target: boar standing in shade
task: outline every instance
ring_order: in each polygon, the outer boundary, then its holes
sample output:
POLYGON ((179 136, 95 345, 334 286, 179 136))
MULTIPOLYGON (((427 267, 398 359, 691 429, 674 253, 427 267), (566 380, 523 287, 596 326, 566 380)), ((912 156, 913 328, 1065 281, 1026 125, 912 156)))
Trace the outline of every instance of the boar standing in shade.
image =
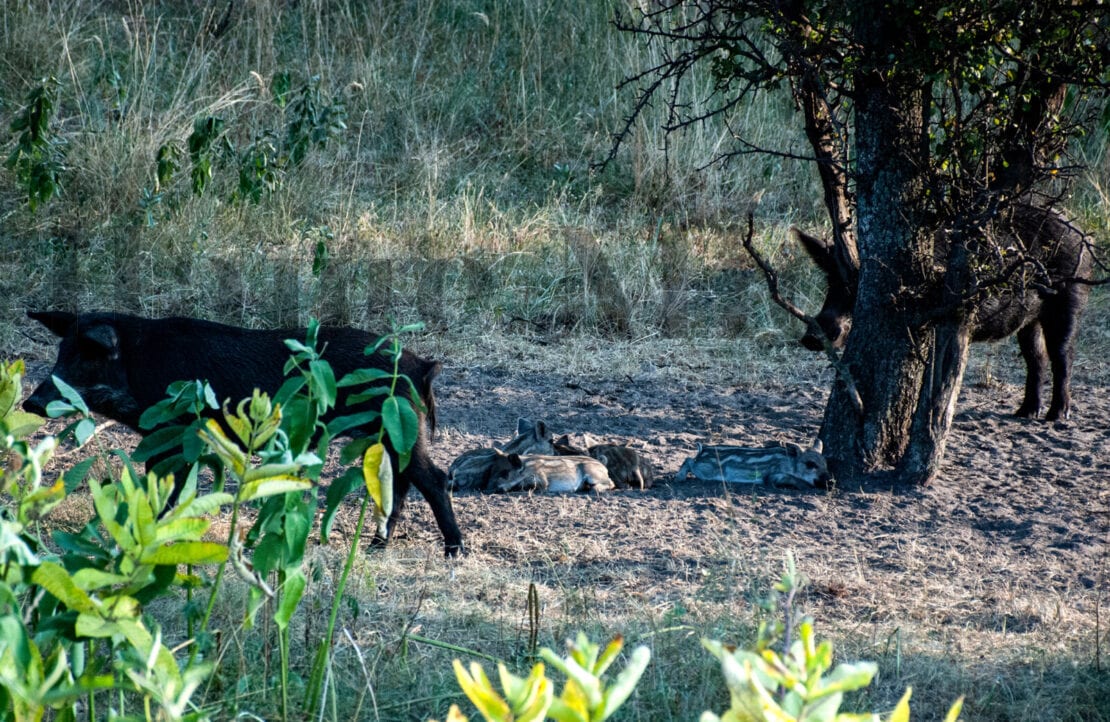
POLYGON ((498 457, 510 454, 556 454, 555 448, 552 444, 551 435, 543 421, 534 422, 525 418, 519 418, 517 425, 517 435, 510 441, 498 447, 474 449, 463 453, 452 462, 448 471, 448 487, 452 490, 467 490, 494 491, 491 485, 491 475, 498 457))
POLYGON ((822 444, 818 439, 812 448, 804 449, 797 444, 771 445, 760 448, 752 448, 733 446, 703 446, 699 443, 697 454, 684 462, 676 475, 676 481, 685 481, 690 475, 702 481, 745 484, 761 484, 784 485, 806 488, 829 484, 830 477, 825 459, 822 455, 822 444))
POLYGON ((557 493, 597 491, 606 491, 614 488, 604 464, 588 456, 530 455, 503 454, 497 457, 491 479, 494 488, 499 491, 531 491, 557 493))
MULTIPOLYGON (((1015 414, 1024 417, 1035 417, 1042 409, 1041 393, 1050 365, 1053 378, 1052 397, 1045 420, 1067 419, 1070 413, 1070 379, 1074 344, 1079 328, 1079 321, 1088 299, 1088 284, 1081 280, 1090 277, 1093 261, 1088 239, 1067 219, 1055 211, 1027 204, 1017 204, 1006 212, 1007 236, 997 240, 1028 259, 1012 271, 1016 276, 981 297, 974 309, 971 341, 997 341, 1016 333, 1020 349, 1027 366, 1025 397, 1015 414), (1039 269, 1043 279, 1022 280, 1022 266, 1039 269)), ((837 261, 835 245, 794 229, 799 241, 827 278, 828 288, 823 307, 815 319, 835 349, 844 345, 850 330, 857 289, 858 268, 846 267, 837 261)), ((822 350, 823 341, 808 331, 799 342, 809 350, 822 350)))
MULTIPOLYGON (((151 433, 138 427, 142 412, 164 398, 168 386, 175 381, 201 379, 208 382, 220 400, 249 398, 255 387, 273 396, 284 382, 283 367, 290 355, 283 340, 305 338, 303 329, 252 330, 187 318, 150 319, 115 313, 32 312, 28 314, 61 338, 53 374, 79 391, 92 410, 120 422, 142 434, 151 433)), ((388 523, 390 533, 399 518, 410 486, 415 486, 429 503, 444 538, 446 554, 457 555, 464 546, 446 487, 446 474, 435 466, 427 453, 422 410, 416 409, 420 417, 420 433, 405 471, 394 474, 394 507, 388 523)), ((375 367, 392 373, 394 362, 378 352, 368 357, 363 352, 377 337, 360 330, 348 328, 320 328, 318 340, 338 379, 359 368, 375 367)), ((435 402, 432 383, 441 365, 404 350, 399 370, 411 379, 423 403, 431 431, 435 426, 435 402)), ((49 379, 35 390, 23 407, 41 415, 51 401, 62 398, 49 379)), ((380 408, 381 397, 352 406, 346 406, 347 389, 340 389, 336 409, 326 418, 380 408)), ((346 431, 350 437, 378 434, 378 422, 346 431)), ((392 464, 397 468, 397 453, 389 448, 392 464)), ((158 459, 146 463, 151 468, 158 459)))

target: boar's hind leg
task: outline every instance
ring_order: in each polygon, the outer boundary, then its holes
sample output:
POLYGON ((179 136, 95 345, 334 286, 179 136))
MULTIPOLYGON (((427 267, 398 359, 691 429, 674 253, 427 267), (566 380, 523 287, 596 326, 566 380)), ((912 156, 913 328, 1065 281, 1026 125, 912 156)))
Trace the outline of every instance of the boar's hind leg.
POLYGON ((1070 375, 1075 338, 1078 332, 1079 318, 1085 300, 1086 288, 1068 288, 1046 303, 1046 310, 1051 316, 1044 325, 1044 334, 1053 376, 1052 399, 1045 418, 1049 421, 1066 420, 1070 414, 1070 375))
POLYGON ((1035 320, 1018 332, 1017 336, 1021 352, 1027 367, 1027 374, 1025 395, 1022 403, 1015 413, 1021 417, 1035 417, 1041 410, 1041 389, 1044 383, 1047 369, 1048 355, 1046 350, 1045 337, 1040 321, 1035 320))

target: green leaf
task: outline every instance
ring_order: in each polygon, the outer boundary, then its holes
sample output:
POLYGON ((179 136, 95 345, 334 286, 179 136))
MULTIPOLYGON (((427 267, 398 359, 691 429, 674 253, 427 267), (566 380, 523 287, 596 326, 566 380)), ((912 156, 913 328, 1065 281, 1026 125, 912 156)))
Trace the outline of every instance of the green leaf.
POLYGON ((348 468, 341 476, 331 481, 326 493, 325 510, 321 522, 321 540, 324 544, 330 535, 335 516, 343 500, 353 491, 361 487, 364 482, 361 469, 357 468, 348 468))
POLYGON ((61 395, 75 408, 79 410, 86 415, 90 414, 89 409, 82 398, 79 392, 54 374, 51 378, 61 395))
POLYGON ((44 562, 32 573, 32 581, 45 589, 69 608, 82 613, 98 613, 98 607, 91 597, 83 590, 79 588, 63 567, 53 562, 44 562))
POLYGON ((334 418, 327 424, 328 434, 334 438, 353 428, 357 428, 365 426, 379 419, 381 414, 377 411, 367 411, 365 412, 342 416, 334 418))
POLYGON ((174 425, 161 428, 145 436, 136 447, 132 455, 133 460, 141 463, 175 449, 181 446, 184 434, 189 427, 184 425, 174 425))
POLYGON ((97 457, 91 457, 75 464, 62 474, 66 495, 74 492, 86 478, 93 465, 97 461, 97 457))
POLYGON ((398 455, 398 471, 403 471, 407 466, 412 450, 416 443, 419 431, 419 421, 417 415, 408 400, 394 396, 389 396, 382 404, 382 421, 390 440, 391 445, 398 455))
POLYGON ((651 655, 649 648, 645 646, 638 646, 632 653, 629 663, 604 693, 602 702, 597 720, 605 720, 621 707, 635 688, 650 661, 651 655))
POLYGON ((375 381, 386 380, 392 380, 394 375, 391 371, 375 368, 363 368, 351 372, 342 377, 337 384, 339 388, 367 384, 375 381))
POLYGON ((193 541, 180 541, 169 544, 163 544, 149 550, 145 550, 140 559, 140 563, 153 566, 190 564, 195 565, 221 563, 227 559, 228 551, 224 545, 215 542, 193 541))
POLYGON ((353 440, 342 449, 340 453, 340 463, 344 465, 350 464, 357 459, 361 458, 369 447, 375 442, 371 437, 362 437, 353 440))
POLYGON ((279 629, 285 632, 297 608, 303 595, 306 585, 306 580, 302 572, 298 569, 287 570, 285 580, 280 589, 280 597, 274 619, 279 629))
POLYGON ((309 362, 309 370, 314 383, 314 389, 319 398, 324 402, 327 408, 333 408, 336 402, 337 394, 337 386, 333 370, 328 362, 321 360, 314 360, 309 362))

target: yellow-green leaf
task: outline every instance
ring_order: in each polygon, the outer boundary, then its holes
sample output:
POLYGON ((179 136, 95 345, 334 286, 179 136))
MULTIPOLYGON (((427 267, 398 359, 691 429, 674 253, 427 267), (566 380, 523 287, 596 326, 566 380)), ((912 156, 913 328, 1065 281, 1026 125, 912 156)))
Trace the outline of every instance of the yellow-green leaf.
POLYGON ((33 434, 44 423, 44 419, 34 414, 19 410, 11 410, 3 420, 8 432, 17 439, 25 438, 33 434))
POLYGON ((215 419, 209 419, 203 428, 198 431, 198 435, 207 443, 221 460, 237 477, 242 478, 247 468, 247 456, 240 446, 227 437, 220 425, 215 419))
POLYGON ((364 454, 362 468, 364 480, 369 495, 374 503, 374 515, 378 536, 383 539, 387 538, 388 528, 388 520, 393 508, 393 472, 389 457, 383 444, 379 442, 369 447, 364 454))
POLYGON ((912 693, 912 688, 908 686, 905 692, 896 706, 887 722, 910 722, 910 707, 909 703, 912 693))
POLYGON ((156 530, 155 541, 161 543, 185 539, 199 540, 210 526, 212 522, 208 519, 198 518, 179 518, 171 521, 161 520, 156 530))
POLYGON ((130 576, 116 574, 93 568, 80 569, 72 575, 73 582, 80 588, 87 591, 91 591, 115 585, 125 584, 131 581, 130 576))
POLYGON ((79 588, 63 567, 53 562, 44 562, 32 573, 32 581, 45 589, 62 602, 70 609, 83 613, 96 613, 98 608, 93 599, 83 590, 79 588))
POLYGON ((220 563, 227 559, 228 551, 224 545, 215 542, 193 541, 181 541, 170 544, 162 544, 144 551, 139 563, 158 566, 168 565, 191 564, 195 565, 220 563))
POLYGON ((238 497, 239 501, 243 502, 275 495, 307 490, 313 486, 311 481, 295 476, 279 476, 260 479, 243 485, 239 489, 238 497))
POLYGON ((471 663, 469 675, 459 659, 455 659, 453 665, 459 685, 468 698, 485 718, 492 721, 510 720, 510 709, 508 705, 492 687, 481 666, 476 663, 471 663))

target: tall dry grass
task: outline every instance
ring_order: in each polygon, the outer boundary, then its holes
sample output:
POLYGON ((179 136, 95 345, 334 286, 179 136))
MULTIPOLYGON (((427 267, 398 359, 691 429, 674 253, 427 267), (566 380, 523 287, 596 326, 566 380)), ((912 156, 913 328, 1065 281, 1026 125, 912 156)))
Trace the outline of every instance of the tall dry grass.
MULTIPOLYGON (((31 215, 7 175, 3 187, 5 276, 0 340, 18 345, 22 311, 29 307, 116 308, 156 315, 181 313, 252 325, 296 325, 310 316, 373 327, 391 318, 425 318, 436 331, 558 334, 599 330, 637 338, 659 333, 717 335, 782 324, 757 294, 738 240, 737 225, 749 208, 759 211, 768 243, 782 244, 787 222, 815 223, 817 198, 807 169, 776 158, 701 170, 728 141, 722 128, 698 127, 666 140, 650 113, 612 165, 598 169, 628 108, 618 82, 645 61, 645 50, 610 27, 611 8, 601 3, 443 5, 427 3, 283 2, 236 3, 223 34, 213 35, 227 7, 128 2, 6 3, 2 37, 8 69, 0 83, 1 106, 13 113, 29 88, 50 73, 62 81, 62 101, 54 125, 68 143, 64 195, 31 215), (316 75, 326 96, 346 108, 348 129, 287 173, 282 188, 261 203, 231 202, 237 173, 233 155, 218 157, 211 189, 201 198, 188 192, 187 166, 167 188, 155 189, 155 154, 166 142, 184 143, 197 117, 222 117, 228 141, 238 153, 263 133, 281 134, 291 113, 275 104, 270 81, 284 71, 298 83, 316 75), (312 256, 319 240, 326 244, 330 264, 313 275, 312 256), (752 306, 740 317, 726 313, 741 299, 752 306), (151 211, 143 201, 157 190, 161 195, 151 211)), ((769 144, 793 144, 785 98, 770 98, 737 118, 769 144)), ((710 92, 706 80, 690 97, 710 92)))

